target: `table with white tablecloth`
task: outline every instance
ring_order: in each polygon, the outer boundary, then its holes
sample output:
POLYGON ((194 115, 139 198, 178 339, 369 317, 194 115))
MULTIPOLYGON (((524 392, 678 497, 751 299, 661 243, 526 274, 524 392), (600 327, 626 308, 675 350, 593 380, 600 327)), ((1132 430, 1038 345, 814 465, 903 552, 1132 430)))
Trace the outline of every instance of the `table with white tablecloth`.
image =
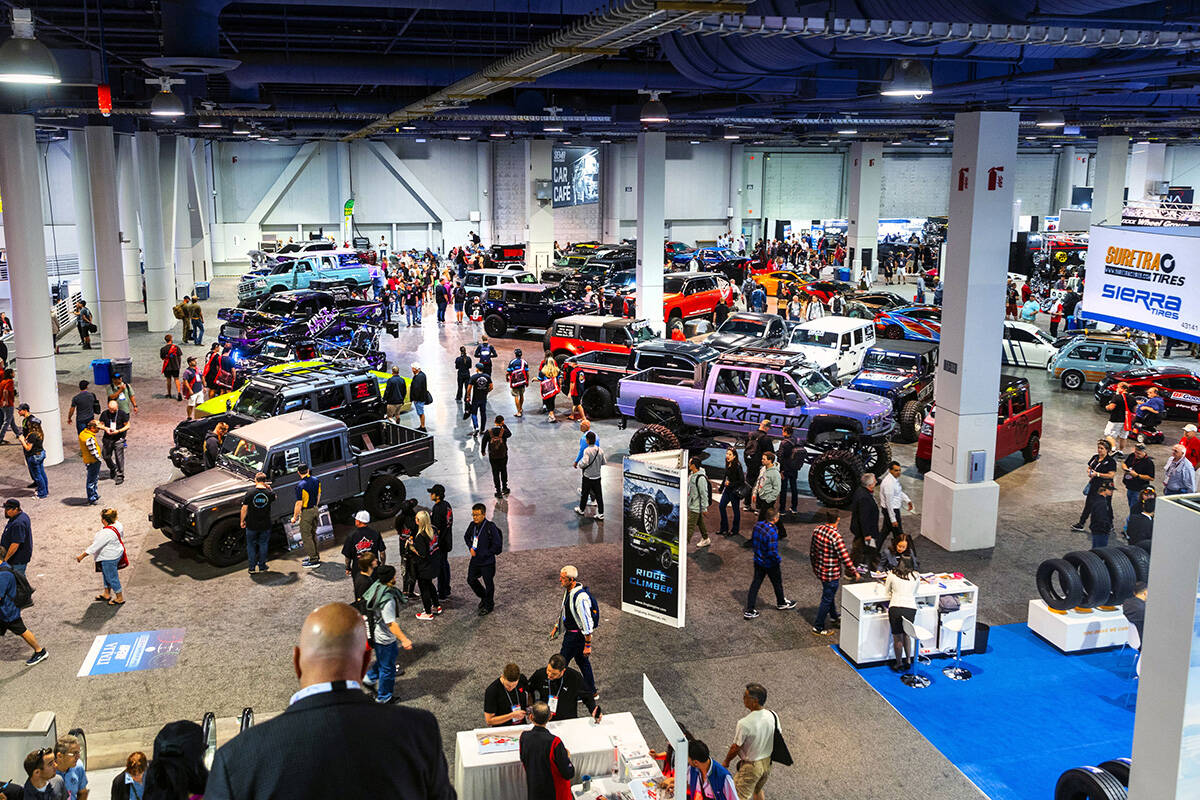
MULTIPOLYGON (((486 728, 457 732, 456 741, 454 783, 460 800, 525 800, 527 795, 524 771, 517 750, 480 755, 477 734, 500 731, 517 736, 532 725, 486 728)), ((599 724, 590 717, 550 722, 547 728, 564 742, 576 768, 576 783, 583 775, 608 776, 615 763, 614 737, 625 745, 647 746, 631 712, 604 714, 599 724)))

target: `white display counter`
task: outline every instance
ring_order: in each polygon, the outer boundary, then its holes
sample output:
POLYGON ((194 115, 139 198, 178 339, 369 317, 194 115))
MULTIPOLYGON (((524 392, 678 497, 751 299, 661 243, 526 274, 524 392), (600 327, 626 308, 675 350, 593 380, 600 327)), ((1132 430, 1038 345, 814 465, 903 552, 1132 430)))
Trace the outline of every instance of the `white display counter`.
MULTIPOLYGON (((888 615, 888 599, 882 580, 871 579, 842 585, 841 620, 839 647, 854 664, 861 665, 891 660, 894 656, 893 642, 888 615)), ((946 575, 936 575, 923 581, 917 592, 916 624, 934 633, 934 639, 921 643, 921 655, 954 654, 957 644, 957 634, 944 628, 942 623, 955 619, 978 619, 978 587, 964 578, 953 578, 946 575), (955 595, 960 603, 958 611, 939 613, 939 600, 944 595, 955 595)), ((974 651, 975 626, 971 622, 962 631, 962 649, 964 653, 974 651)))
POLYGON ((1105 610, 1097 608, 1086 612, 1081 612, 1074 609, 1063 612, 1052 611, 1041 599, 1028 601, 1028 626, 1036 634, 1063 652, 1074 652, 1122 645, 1127 642, 1129 624, 1121 609, 1105 610))

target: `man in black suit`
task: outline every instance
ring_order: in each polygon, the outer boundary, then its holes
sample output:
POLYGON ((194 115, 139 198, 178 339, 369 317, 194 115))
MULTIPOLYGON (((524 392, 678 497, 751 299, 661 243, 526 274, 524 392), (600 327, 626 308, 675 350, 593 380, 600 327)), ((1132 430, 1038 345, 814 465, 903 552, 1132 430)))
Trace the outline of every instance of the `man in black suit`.
POLYGON ((408 800, 455 800, 456 794, 451 786, 436 719, 428 711, 376 703, 360 687, 371 656, 361 615, 348 604, 332 603, 314 610, 306 619, 292 657, 301 690, 293 695, 288 709, 278 717, 245 730, 217 751, 205 792, 207 800, 262 800, 287 796, 291 800, 325 800, 332 797, 404 798, 408 800), (353 765, 352 769, 331 769, 332 764, 353 765))
POLYGON ((853 492, 850 505, 852 514, 850 525, 852 536, 852 558, 856 564, 861 563, 870 564, 878 555, 880 545, 879 528, 879 515, 880 509, 874 497, 874 492, 877 480, 873 473, 867 472, 862 474, 859 485, 853 492))

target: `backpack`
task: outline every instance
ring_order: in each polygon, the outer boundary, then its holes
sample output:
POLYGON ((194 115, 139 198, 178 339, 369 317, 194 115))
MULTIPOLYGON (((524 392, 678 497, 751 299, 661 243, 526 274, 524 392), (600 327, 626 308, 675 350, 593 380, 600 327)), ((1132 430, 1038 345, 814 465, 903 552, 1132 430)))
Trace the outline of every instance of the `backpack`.
POLYGON ((598 628, 600 621, 600 612, 595 597, 587 587, 581 587, 583 593, 586 593, 590 601, 590 615, 592 619, 592 624, 593 630, 598 628))
POLYGON ((489 437, 488 447, 489 451, 489 457, 494 460, 506 459, 508 455, 507 443, 505 438, 503 429, 491 428, 488 433, 489 437))
POLYGON ((711 487, 708 480, 707 475, 702 469, 695 474, 698 476, 696 487, 703 504, 703 510, 707 510, 711 505, 712 501, 711 492, 711 487))
POLYGON ((516 359, 510 364, 509 377, 509 383, 512 388, 520 388, 525 387, 528 383, 528 364, 522 359, 516 359), (515 363, 516 369, 512 368, 515 363))
POLYGON ((362 598, 364 607, 367 613, 369 632, 369 641, 374 641, 376 621, 380 614, 382 608, 389 599, 395 599, 398 614, 399 607, 407 602, 407 597, 397 588, 375 580, 364 592, 362 598))
POLYGON ((178 304, 172 308, 173 315, 176 319, 183 320, 185 317, 182 304, 178 304))
POLYGON ((6 570, 13 576, 15 583, 13 595, 13 601, 19 610, 27 609, 33 605, 32 595, 34 590, 24 575, 14 569, 8 564, 2 564, 0 568, 6 570))

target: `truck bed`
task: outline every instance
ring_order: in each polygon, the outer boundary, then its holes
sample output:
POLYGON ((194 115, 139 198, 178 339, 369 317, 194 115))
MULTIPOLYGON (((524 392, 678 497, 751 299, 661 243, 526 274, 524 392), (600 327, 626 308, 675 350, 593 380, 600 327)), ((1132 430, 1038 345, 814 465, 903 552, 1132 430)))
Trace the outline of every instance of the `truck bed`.
POLYGON ((368 480, 372 474, 385 467, 399 467, 404 474, 415 476, 435 462, 433 439, 431 434, 397 424, 388 420, 378 420, 349 428, 347 432, 347 440, 363 481, 368 480))
POLYGON ((642 383, 696 389, 695 373, 688 371, 656 367, 635 373, 623 379, 622 384, 631 384, 642 383))
POLYGON ((572 357, 568 363, 591 367, 604 367, 625 369, 630 361, 630 355, 626 353, 596 350, 583 353, 572 357))

